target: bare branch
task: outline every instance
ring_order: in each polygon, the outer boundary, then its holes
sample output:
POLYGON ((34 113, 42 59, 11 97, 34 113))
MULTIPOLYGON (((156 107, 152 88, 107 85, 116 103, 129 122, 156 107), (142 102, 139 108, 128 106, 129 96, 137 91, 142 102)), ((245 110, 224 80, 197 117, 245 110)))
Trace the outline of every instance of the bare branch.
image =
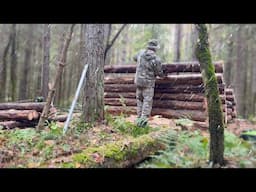
POLYGON ((118 31, 110 43, 108 42, 106 47, 104 55, 104 60, 106 57, 107 53, 113 45, 116 40, 120 34, 127 24, 123 24, 122 26, 118 31))

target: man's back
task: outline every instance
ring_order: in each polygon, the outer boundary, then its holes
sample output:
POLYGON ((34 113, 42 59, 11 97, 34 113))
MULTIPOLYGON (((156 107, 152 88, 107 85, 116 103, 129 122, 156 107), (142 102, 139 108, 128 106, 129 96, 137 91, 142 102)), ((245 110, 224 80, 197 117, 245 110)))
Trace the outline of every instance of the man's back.
POLYGON ((134 58, 135 61, 137 61, 137 65, 135 77, 135 84, 140 87, 154 87, 155 83, 156 76, 163 76, 163 72, 162 70, 160 58, 155 54, 155 52, 149 49, 145 50, 143 50, 138 53, 134 58))

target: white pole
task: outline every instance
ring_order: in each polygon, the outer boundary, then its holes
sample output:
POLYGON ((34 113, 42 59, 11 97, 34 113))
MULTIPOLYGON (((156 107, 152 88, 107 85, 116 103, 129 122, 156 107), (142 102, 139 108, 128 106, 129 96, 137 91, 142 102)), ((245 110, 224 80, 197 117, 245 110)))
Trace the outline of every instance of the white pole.
POLYGON ((79 83, 79 84, 76 91, 75 96, 72 102, 71 108, 70 108, 68 116, 64 126, 63 132, 63 136, 65 134, 68 128, 69 123, 71 119, 74 108, 76 104, 77 100, 78 99, 81 88, 85 79, 85 76, 88 68, 88 64, 87 63, 84 67, 79 83))

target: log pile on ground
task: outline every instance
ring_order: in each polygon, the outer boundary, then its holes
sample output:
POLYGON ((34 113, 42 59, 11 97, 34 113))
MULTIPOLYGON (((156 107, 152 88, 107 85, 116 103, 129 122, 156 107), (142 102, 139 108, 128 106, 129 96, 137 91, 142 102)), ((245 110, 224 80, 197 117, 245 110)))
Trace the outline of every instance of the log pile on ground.
POLYGON ((236 105, 236 101, 234 93, 234 90, 230 88, 227 88, 225 91, 226 96, 227 110, 227 116, 229 121, 231 121, 237 117, 236 105))
MULTIPOLYGON (((201 122, 207 122, 207 107, 206 98, 204 94, 204 87, 202 77, 200 71, 200 67, 198 62, 181 62, 183 63, 164 64, 169 73, 168 77, 163 79, 161 78, 157 78, 156 82, 153 106, 151 115, 160 115, 167 118, 187 118, 201 122)), ((136 65, 116 65, 112 66, 106 66, 104 69, 105 73, 104 90, 104 101, 107 106, 107 111, 112 114, 118 114, 122 113, 129 114, 136 114, 136 87, 134 84, 134 74, 136 71, 136 65)), ((236 117, 234 94, 228 88, 226 91, 223 75, 223 61, 214 62, 214 63, 220 96, 222 102, 225 122, 228 122, 236 117)))
MULTIPOLYGON (((21 102, 13 102, 11 103, 0 103, 0 127, 8 129, 11 129, 17 127, 21 127, 19 128, 26 127, 33 127, 37 125, 39 119, 43 109, 45 102, 29 102, 25 103, 21 102)), ((65 115, 58 115, 56 114, 56 110, 57 109, 52 106, 50 112, 48 120, 52 121, 56 121, 63 122, 66 120, 67 116, 65 115)))

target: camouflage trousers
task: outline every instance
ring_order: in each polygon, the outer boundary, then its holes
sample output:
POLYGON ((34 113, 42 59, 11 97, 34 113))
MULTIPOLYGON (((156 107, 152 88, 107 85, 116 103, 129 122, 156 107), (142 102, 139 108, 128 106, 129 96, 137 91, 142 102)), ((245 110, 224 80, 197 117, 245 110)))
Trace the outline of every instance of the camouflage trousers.
POLYGON ((137 87, 136 91, 137 107, 137 113, 138 117, 149 117, 151 113, 153 101, 154 91, 154 87, 137 87))

